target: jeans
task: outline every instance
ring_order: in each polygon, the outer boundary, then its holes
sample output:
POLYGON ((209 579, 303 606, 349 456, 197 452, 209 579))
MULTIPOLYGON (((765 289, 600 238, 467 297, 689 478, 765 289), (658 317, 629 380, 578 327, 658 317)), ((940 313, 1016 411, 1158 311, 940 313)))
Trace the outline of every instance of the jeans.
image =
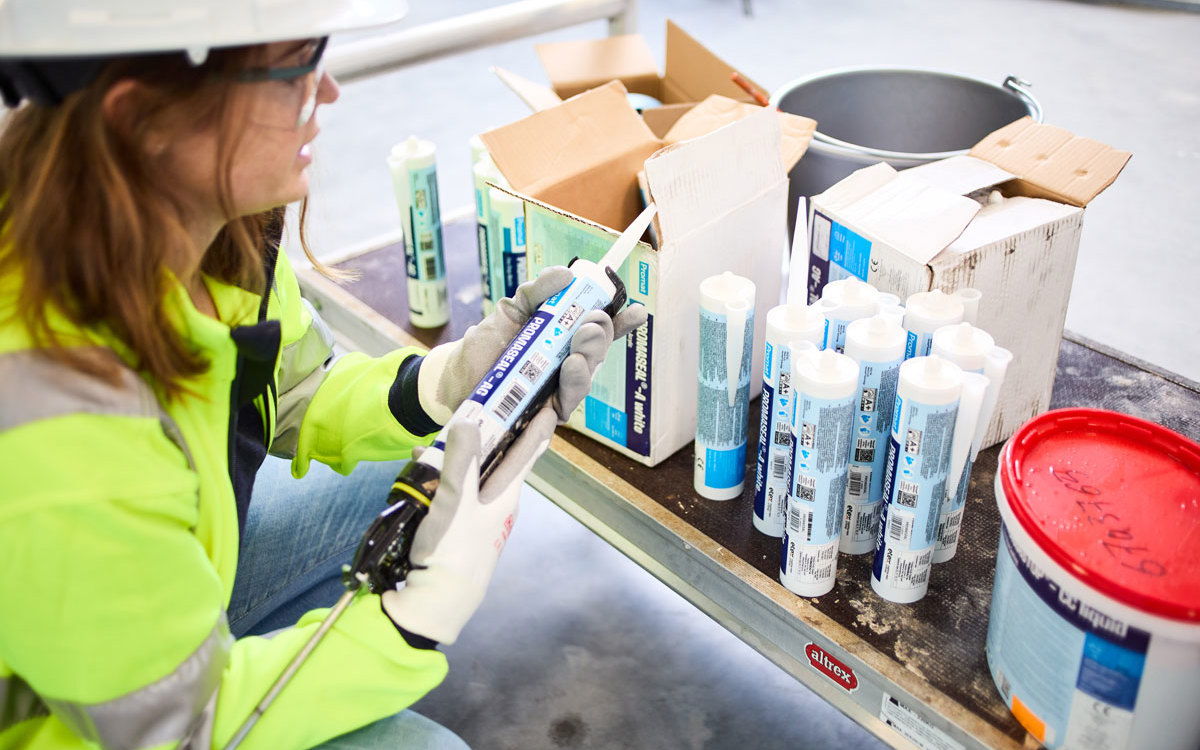
MULTIPOLYGON (((268 456, 257 475, 247 519, 228 615, 231 631, 236 637, 265 634, 292 625, 310 609, 331 606, 344 591, 341 581, 341 566, 350 562, 365 529, 384 507, 388 490, 403 462, 361 462, 347 478, 314 461, 304 479, 296 480, 290 475, 290 462, 268 456)), ((450 730, 408 709, 334 739, 320 746, 324 750, 467 750, 467 745, 450 730)))

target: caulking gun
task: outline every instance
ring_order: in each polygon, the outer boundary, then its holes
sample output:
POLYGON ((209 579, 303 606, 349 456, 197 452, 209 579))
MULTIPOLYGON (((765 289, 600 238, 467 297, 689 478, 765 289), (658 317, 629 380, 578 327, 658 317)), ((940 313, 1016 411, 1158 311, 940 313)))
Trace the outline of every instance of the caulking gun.
MULTIPOLYGON (((627 303, 627 291, 617 272, 655 216, 657 206, 650 204, 625 230, 598 263, 576 258, 569 265, 576 278, 565 288, 544 302, 506 347, 500 357, 456 411, 454 416, 476 421, 480 428, 482 456, 480 467, 480 484, 487 479, 525 426, 556 391, 559 368, 570 352, 571 339, 581 317, 592 310, 603 309, 612 317, 627 303)), ((372 593, 382 593, 405 579, 410 570, 409 553, 418 525, 426 515, 439 486, 446 436, 443 430, 428 449, 404 466, 388 494, 387 507, 372 523, 363 536, 352 564, 343 569, 343 581, 347 589, 303 648, 296 655, 225 748, 235 749, 363 587, 372 593)))

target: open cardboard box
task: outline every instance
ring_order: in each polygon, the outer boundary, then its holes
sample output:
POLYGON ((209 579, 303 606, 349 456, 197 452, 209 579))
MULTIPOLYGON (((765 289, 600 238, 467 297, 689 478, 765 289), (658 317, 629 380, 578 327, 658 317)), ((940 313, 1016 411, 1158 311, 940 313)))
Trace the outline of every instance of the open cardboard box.
POLYGON ((1079 244, 1085 205, 1114 181, 1132 154, 1025 117, 987 136, 965 156, 949 158, 898 172, 882 162, 855 172, 810 201, 808 282, 809 302, 816 300, 827 282, 853 275, 903 299, 915 292, 973 287, 982 292, 977 325, 1014 353, 983 447, 1005 440, 1026 420, 1048 409, 1079 244))
POLYGON ((620 81, 628 91, 648 95, 661 102, 663 106, 644 110, 643 116, 654 135, 662 137, 681 115, 693 105, 714 94, 735 100, 752 103, 753 99, 730 79, 735 70, 669 19, 666 23, 665 66, 661 75, 649 46, 641 35, 624 35, 595 40, 557 42, 538 44, 536 49, 553 91, 562 100, 615 80, 620 81))
MULTIPOLYGON (((532 276, 548 265, 565 265, 575 256, 598 262, 619 233, 643 208, 636 174, 644 169, 649 192, 659 209, 655 222, 659 248, 640 243, 619 271, 632 301, 647 306, 650 322, 613 347, 594 379, 591 393, 567 424, 652 467, 694 439, 695 435, 698 355, 699 281, 728 270, 751 279, 757 286, 755 321, 755 372, 761 372, 766 311, 779 302, 782 282, 781 265, 788 246, 786 231, 787 172, 804 151, 815 127, 814 121, 716 97, 690 111, 676 126, 689 139, 666 141, 656 137, 628 103, 623 85, 613 81, 514 123, 483 134, 482 140, 516 195, 524 198, 528 273, 532 276)), ((756 393, 761 379, 752 376, 752 388, 756 393)))

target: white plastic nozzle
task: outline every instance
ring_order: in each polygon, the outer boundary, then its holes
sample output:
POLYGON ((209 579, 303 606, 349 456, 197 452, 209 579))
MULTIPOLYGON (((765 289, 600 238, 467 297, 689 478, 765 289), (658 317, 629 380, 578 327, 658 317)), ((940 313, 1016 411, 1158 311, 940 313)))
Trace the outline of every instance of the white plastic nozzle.
POLYGON ((978 290, 973 288, 962 288, 954 291, 953 296, 961 301, 963 305, 963 321, 975 325, 977 320, 979 303, 982 297, 982 293, 978 290))
POLYGON ((794 231, 792 241, 788 273, 789 279, 785 303, 790 304, 803 304, 806 298, 807 290, 807 275, 806 271, 808 255, 808 227, 807 204, 805 196, 799 196, 794 231))
MULTIPOLYGON (((951 497, 955 493, 968 460, 972 453, 973 442, 989 382, 987 377, 978 373, 964 373, 962 387, 951 446, 949 473, 945 485, 946 491, 951 497)), ((936 502, 941 503, 943 498, 935 498, 936 502)))
POLYGON ((946 358, 967 371, 980 372, 984 370, 987 356, 995 347, 995 342, 991 335, 967 322, 942 326, 933 333, 931 353, 946 358))
POLYGON ((901 305, 901 300, 899 296, 893 293, 879 292, 877 298, 877 302, 881 309, 885 307, 901 305))
POLYGON ((651 203, 637 216, 612 245, 600 262, 601 267, 606 266, 617 271, 637 244, 657 212, 656 204, 651 203))
POLYGON ((903 305, 895 304, 897 305, 882 306, 877 314, 878 317, 881 317, 893 323, 902 328, 905 311, 903 305))
POLYGON ((1012 351, 998 346, 993 348, 985 359, 984 374, 988 380, 988 387, 985 393, 979 420, 972 443, 972 461, 977 457, 996 408, 1007 369, 1013 358, 1012 351))

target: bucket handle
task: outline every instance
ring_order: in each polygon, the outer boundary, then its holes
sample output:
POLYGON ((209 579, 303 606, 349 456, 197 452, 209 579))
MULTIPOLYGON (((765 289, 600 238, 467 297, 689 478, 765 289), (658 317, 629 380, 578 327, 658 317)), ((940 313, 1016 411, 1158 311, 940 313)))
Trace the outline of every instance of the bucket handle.
POLYGON ((1041 106, 1028 90, 1033 85, 1028 82, 1016 76, 1008 75, 1002 83, 1002 87, 1010 90, 1023 100, 1027 105, 1034 120, 1038 123, 1043 122, 1043 114, 1041 106))

